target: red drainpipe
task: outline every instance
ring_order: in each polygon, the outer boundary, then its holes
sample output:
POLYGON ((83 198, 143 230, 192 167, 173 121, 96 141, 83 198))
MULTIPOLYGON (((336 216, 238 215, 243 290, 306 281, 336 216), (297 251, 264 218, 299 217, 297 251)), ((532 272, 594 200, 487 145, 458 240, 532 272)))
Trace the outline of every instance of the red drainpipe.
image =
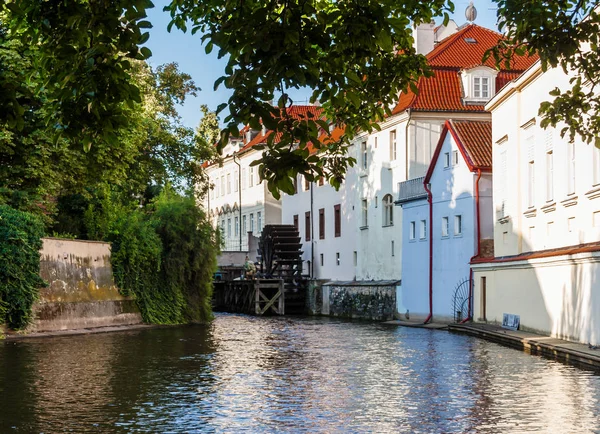
POLYGON ((432 321, 433 311, 432 305, 433 285, 432 275, 433 267, 433 238, 432 234, 433 214, 432 193, 428 186, 426 182, 424 182, 424 187, 428 195, 427 200, 429 204, 429 270, 429 315, 424 322, 425 325, 432 321))
MULTIPOLYGON (((479 204, 480 200, 479 189, 479 182, 482 174, 481 169, 477 169, 477 177, 475 189, 476 211, 477 238, 477 244, 476 255, 471 258, 470 262, 477 257, 480 253, 480 242, 481 238, 480 223, 480 208, 479 204)), ((461 322, 461 324, 472 320, 472 308, 471 303, 472 297, 473 275, 473 271, 471 267, 470 272, 469 288, 468 311, 468 315, 466 319, 461 322)))

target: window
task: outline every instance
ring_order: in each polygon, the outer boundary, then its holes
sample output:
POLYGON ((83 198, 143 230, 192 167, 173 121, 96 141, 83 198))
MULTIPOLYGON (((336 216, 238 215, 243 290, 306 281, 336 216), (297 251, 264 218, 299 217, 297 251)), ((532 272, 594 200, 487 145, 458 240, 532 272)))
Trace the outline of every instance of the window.
POLYGON ((374 138, 374 148, 377 149, 378 147, 378 138, 376 135, 374 138))
POLYGON ((596 148, 595 146, 591 146, 592 151, 593 155, 592 154, 593 170, 593 185, 597 185, 600 184, 600 149, 596 148))
POLYGON ((238 231, 240 230, 239 223, 239 218, 237 215, 235 218, 234 229, 236 238, 238 235, 239 237, 240 232, 238 231))
POLYGON ((499 192, 500 200, 499 213, 499 217, 506 217, 507 188, 508 190, 507 183, 508 182, 507 175, 507 153, 505 149, 500 152, 500 173, 499 192))
POLYGON ((210 199, 214 199, 215 195, 215 192, 214 187, 212 184, 210 187, 210 199))
POLYGON ((293 218, 293 223, 294 227, 296 230, 297 232, 299 229, 299 217, 298 215, 294 215, 293 218))
POLYGON ((262 228, 262 214, 261 212, 257 212, 257 232, 261 232, 262 228))
POLYGON ((367 169, 368 165, 367 143, 366 141, 361 143, 362 166, 363 169, 367 169))
POLYGON ((225 221, 223 218, 221 221, 221 237, 223 241, 225 237, 225 221))
POLYGON ((567 226, 568 232, 575 232, 576 230, 576 219, 575 217, 571 217, 567 219, 567 226))
POLYGON ((234 173, 234 192, 238 192, 239 190, 239 172, 236 170, 234 173))
POLYGON ((227 219, 227 237, 230 238, 231 236, 231 219, 229 219, 231 218, 227 219))
POLYGON ((383 226, 389 226, 393 225, 393 209, 394 205, 393 202, 393 198, 391 194, 386 194, 383 199, 383 226))
POLYGON ((473 86, 473 98, 479 98, 483 99, 485 98, 489 98, 489 77, 474 77, 473 86))
POLYGON ((229 173, 225 176, 227 176, 227 194, 230 194, 231 192, 231 174, 229 173))
POLYGON ((310 189, 310 182, 305 176, 304 178, 304 191, 309 191, 310 189))
POLYGON ((354 250, 353 255, 354 266, 357 266, 358 259, 358 255, 356 250, 355 252, 354 250))
POLYGON ((390 159, 391 161, 396 160, 397 156, 397 145, 396 134, 396 130, 392 130, 391 132, 390 130, 390 159))
POLYGON ((336 252, 336 265, 339 266, 340 264, 340 253, 338 252, 336 252))
POLYGON ((311 222, 310 211, 306 211, 308 212, 305 212, 305 239, 306 241, 310 241, 311 237, 311 222))
POLYGON ((553 199, 553 151, 549 150, 546 154, 546 201, 551 202, 553 199))
POLYGON ((242 171, 242 189, 245 189, 246 187, 247 180, 246 175, 246 168, 243 168, 242 171))
POLYGON ((367 199, 362 199, 361 203, 362 205, 362 227, 367 227, 368 225, 368 204, 367 199))
POLYGON ((249 187, 253 187, 254 185, 254 167, 250 167, 249 178, 249 187))
POLYGON ((553 233, 554 223, 553 221, 549 221, 551 222, 547 222, 547 235, 548 237, 552 236, 553 233))
POLYGON ((425 220, 421 220, 420 223, 420 239, 425 239, 427 236, 427 221, 425 220))
POLYGON ((415 221, 411 221, 410 223, 409 230, 409 240, 414 240, 416 237, 416 223, 415 221))
POLYGON ((449 220, 447 216, 446 217, 442 217, 442 221, 441 234, 442 237, 448 237, 449 233, 449 220))
POLYGON ((572 194, 575 193, 576 183, 576 174, 575 169, 576 171, 575 156, 575 144, 575 142, 568 143, 568 171, 567 169, 568 175, 568 194, 572 194))
POLYGON ((250 216, 250 223, 249 221, 250 227, 250 232, 254 232, 254 214, 251 213, 250 216))
POLYGON ((324 254, 321 253, 320 256, 320 265, 323 266, 324 266, 324 254))
POLYGON ((325 236, 325 213, 324 215, 325 210, 323 209, 319 209, 319 238, 324 240, 325 236))
POLYGON ((486 288, 486 277, 482 276, 480 280, 480 316, 481 316, 480 320, 482 321, 486 321, 486 288))
POLYGON ((454 219, 454 235, 457 236, 462 235, 462 216, 460 215, 456 215, 454 219))
POLYGON ((592 218, 593 226, 594 227, 600 227, 600 211, 595 211, 597 212, 593 212, 592 218))
POLYGON ((448 152, 444 154, 444 168, 446 168, 450 167, 450 153, 448 152))
POLYGON ((221 195, 224 196, 225 194, 225 176, 221 176, 221 195))
POLYGON ((294 187, 294 194, 297 194, 298 192, 298 177, 296 176, 295 175, 293 183, 294 187))
POLYGON ((375 204, 375 208, 378 208, 378 196, 375 196, 374 200, 375 204))
POLYGON ((533 160, 528 162, 528 168, 528 207, 532 208, 535 204, 535 165, 533 160))
POLYGON ((334 236, 336 237, 340 237, 341 235, 341 209, 339 204, 334 206, 334 236))
POLYGON ((394 240, 392 240, 391 243, 391 256, 394 257, 395 255, 395 249, 394 240))
POLYGON ((243 215, 242 220, 242 232, 243 234, 247 233, 247 216, 245 215, 243 215))
POLYGON ((459 151, 455 150, 453 152, 453 165, 455 166, 459 164, 458 152, 459 151))

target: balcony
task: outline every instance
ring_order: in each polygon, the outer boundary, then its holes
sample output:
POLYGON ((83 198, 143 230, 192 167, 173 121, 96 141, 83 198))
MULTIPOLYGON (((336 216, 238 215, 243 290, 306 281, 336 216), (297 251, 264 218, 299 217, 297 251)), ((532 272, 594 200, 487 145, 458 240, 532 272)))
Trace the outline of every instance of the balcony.
POLYGON ((394 203, 397 205, 401 205, 404 203, 408 202, 427 198, 427 193, 424 187, 424 177, 421 177, 413 179, 407 181, 398 183, 398 189, 399 193, 397 201, 394 203))

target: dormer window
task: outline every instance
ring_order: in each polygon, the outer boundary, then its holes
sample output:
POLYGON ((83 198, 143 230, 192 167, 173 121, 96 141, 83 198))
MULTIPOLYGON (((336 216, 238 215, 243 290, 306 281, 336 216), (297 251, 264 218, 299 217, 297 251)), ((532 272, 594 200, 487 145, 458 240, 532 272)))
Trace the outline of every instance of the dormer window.
POLYGON ((487 103, 495 94, 495 80, 498 72, 491 68, 482 65, 470 69, 464 70, 461 73, 464 95, 464 102, 467 104, 477 104, 479 105, 487 103))

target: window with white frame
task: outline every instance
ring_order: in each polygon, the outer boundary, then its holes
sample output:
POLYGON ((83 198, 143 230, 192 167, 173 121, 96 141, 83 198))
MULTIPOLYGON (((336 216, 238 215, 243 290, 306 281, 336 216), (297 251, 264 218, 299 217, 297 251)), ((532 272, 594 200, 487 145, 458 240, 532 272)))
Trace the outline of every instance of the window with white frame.
POLYGON ((409 227, 409 240, 415 240, 416 236, 416 223, 415 221, 411 221, 409 227))
POLYGON ((391 132, 390 130, 390 159, 391 161, 396 160, 397 156, 397 135, 396 130, 392 130, 391 132))
POLYGON ((257 212, 257 232, 261 232, 262 230, 262 214, 259 210, 259 212, 257 212))
POLYGON ((234 173, 234 192, 238 192, 239 190, 239 172, 236 170, 234 173))
POLYGON ((462 216, 460 215, 456 215, 454 219, 454 234, 455 236, 459 236, 462 235, 462 216))
POLYGON ((527 193, 528 195, 528 207, 532 209, 535 205, 535 161, 531 160, 528 164, 528 175, 527 173, 528 185, 527 193))
POLYGON ((506 209, 508 184, 507 173, 507 153, 505 148, 500 151, 500 166, 499 183, 498 190, 499 196, 497 212, 498 212, 500 218, 506 217, 506 209))
POLYGON ((253 166, 252 165, 249 169, 249 187, 253 187, 254 185, 254 173, 255 167, 253 166))
POLYGON ((551 202, 553 199, 553 191, 554 193, 553 184, 554 179, 553 168, 554 164, 553 163, 554 158, 553 157, 553 151, 551 150, 546 152, 546 201, 551 202))
POLYGON ((242 171, 242 189, 246 189, 247 184, 246 169, 247 168, 243 168, 242 171))
POLYGON ((250 231, 253 232, 254 232, 254 215, 252 212, 249 217, 249 221, 250 231))
POLYGON ((597 185, 600 184, 600 149, 596 148, 595 146, 591 146, 592 152, 592 160, 593 170, 592 181, 593 185, 597 185))
POLYGON ((362 168, 367 170, 368 166, 368 152, 367 143, 368 142, 364 141, 361 144, 361 148, 362 168))
POLYGON ((230 238, 231 236, 231 220, 229 217, 227 220, 227 237, 230 238))
POLYGON ((231 174, 229 173, 227 173, 227 194, 230 194, 231 192, 231 174))
POLYGON ((361 203, 362 207, 362 227, 367 227, 368 225, 368 204, 367 199, 362 199, 361 203))
POLYGON ((567 166, 568 182, 568 194, 572 194, 575 193, 576 183, 576 164, 575 157, 576 159, 575 145, 574 141, 567 144, 568 153, 567 160, 568 168, 567 166))
POLYGON ((393 225, 393 208, 394 210, 393 198, 391 194, 386 194, 383 199, 383 226, 389 226, 393 225))
POLYGON ((237 237, 239 234, 239 218, 237 215, 235 218, 235 222, 234 226, 235 236, 237 237))
POLYGON ((247 217, 248 216, 244 215, 242 217, 242 234, 246 234, 247 232, 247 217))
POLYGON ((453 165, 455 166, 459 164, 458 152, 459 151, 455 150, 453 152, 453 165))
POLYGON ((427 221, 425 220, 421 220, 420 223, 420 239, 426 239, 427 235, 427 221))
POLYGON ((479 99, 486 99, 490 98, 490 82, 488 77, 475 76, 473 79, 473 97, 479 99))
POLYGON ((441 236, 444 237, 448 237, 449 235, 449 219, 447 216, 443 216, 445 217, 442 217, 441 236))
POLYGON ((225 176, 221 176, 221 195, 224 196, 225 194, 225 176))
POLYGON ((450 167, 450 153, 448 152, 447 151, 444 155, 444 168, 446 168, 450 167))

